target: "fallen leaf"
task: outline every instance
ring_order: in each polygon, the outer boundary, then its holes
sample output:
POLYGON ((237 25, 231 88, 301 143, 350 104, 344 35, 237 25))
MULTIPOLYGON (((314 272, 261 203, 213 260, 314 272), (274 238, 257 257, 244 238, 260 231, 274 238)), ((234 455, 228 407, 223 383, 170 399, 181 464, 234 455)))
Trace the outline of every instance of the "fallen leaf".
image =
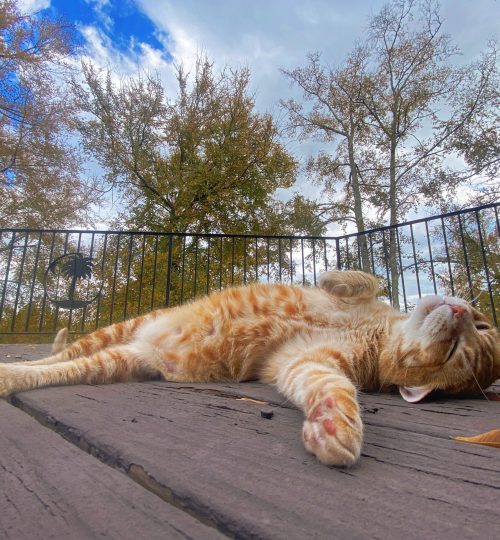
POLYGON ((260 405, 267 405, 268 403, 267 401, 263 401, 257 400, 250 398, 245 397, 237 398, 237 400, 239 400, 244 401, 260 405))
POLYGON ((470 443, 483 445, 498 448, 500 448, 500 429, 496 429, 476 436, 468 437, 460 437, 462 436, 453 437, 452 439, 457 441, 470 443))

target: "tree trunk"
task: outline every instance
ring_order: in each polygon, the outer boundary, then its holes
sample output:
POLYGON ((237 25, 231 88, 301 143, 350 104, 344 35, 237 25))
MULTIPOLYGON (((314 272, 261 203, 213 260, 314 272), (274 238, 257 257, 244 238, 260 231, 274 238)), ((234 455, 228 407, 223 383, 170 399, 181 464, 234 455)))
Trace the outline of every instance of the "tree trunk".
MULTIPOLYGON (((390 229, 389 240, 389 263, 390 275, 389 292, 392 306, 398 309, 400 308, 399 295, 399 278, 398 255, 397 229, 390 229)), ((389 195, 390 215, 390 225, 397 225, 397 208, 396 185, 396 146, 395 135, 393 134, 390 150, 390 191, 389 195)))
MULTIPOLYGON (((354 208, 355 219, 358 232, 363 232, 365 229, 360 188, 359 183, 359 178, 354 153, 354 145, 352 139, 348 138, 348 144, 349 162, 350 166, 352 187, 353 188, 354 208)), ((361 267, 363 271, 368 272, 375 271, 370 269, 370 261, 368 247, 365 234, 360 236, 358 236, 358 242, 361 260, 361 267)))

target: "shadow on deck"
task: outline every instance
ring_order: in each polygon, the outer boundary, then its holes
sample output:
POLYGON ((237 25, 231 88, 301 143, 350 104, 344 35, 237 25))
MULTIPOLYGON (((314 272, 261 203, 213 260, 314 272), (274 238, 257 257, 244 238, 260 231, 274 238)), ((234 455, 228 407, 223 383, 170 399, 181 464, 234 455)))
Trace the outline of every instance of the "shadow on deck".
MULTIPOLYGON (((304 450, 300 439, 302 415, 271 388, 256 383, 234 384, 181 384, 151 382, 103 386, 58 387, 17 394, 8 402, 0 399, 0 537, 13 539, 58 538, 219 538, 223 537, 303 539, 315 538, 454 539, 491 537, 499 522, 500 450, 452 441, 449 436, 473 435, 499 427, 500 404, 478 400, 451 400, 409 405, 396 395, 361 394, 366 441, 360 462, 352 470, 323 467, 304 450), (275 411, 271 419, 262 418, 260 404, 240 398, 269 402, 264 408, 275 411)), ((50 347, 37 345, 1 345, 0 362, 45 357, 50 347)))

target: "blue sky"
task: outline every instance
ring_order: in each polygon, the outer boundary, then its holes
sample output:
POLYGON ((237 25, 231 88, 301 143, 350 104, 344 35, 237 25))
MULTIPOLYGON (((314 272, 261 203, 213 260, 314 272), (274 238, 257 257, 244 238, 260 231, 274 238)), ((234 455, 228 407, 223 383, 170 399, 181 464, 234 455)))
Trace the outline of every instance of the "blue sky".
POLYGON ((163 51, 166 62, 172 59, 163 45, 157 38, 158 30, 152 20, 141 11, 133 0, 112 1, 102 0, 51 0, 50 5, 45 9, 56 15, 62 16, 78 25, 78 27, 87 26, 95 26, 112 38, 114 47, 126 54, 140 43, 147 43, 150 47, 163 51))

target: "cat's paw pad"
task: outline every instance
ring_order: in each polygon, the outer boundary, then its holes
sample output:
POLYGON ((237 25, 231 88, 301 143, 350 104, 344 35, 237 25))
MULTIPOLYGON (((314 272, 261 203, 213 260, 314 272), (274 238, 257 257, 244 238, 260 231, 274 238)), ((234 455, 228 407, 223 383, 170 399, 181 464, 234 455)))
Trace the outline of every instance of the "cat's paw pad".
POLYGON ((313 395, 308 399, 308 414, 303 426, 303 438, 306 449, 317 456, 321 462, 328 465, 347 466, 353 465, 358 459, 361 451, 362 441, 362 424, 359 413, 359 408, 354 396, 344 390, 336 390, 325 397, 321 397, 318 401, 313 395))

